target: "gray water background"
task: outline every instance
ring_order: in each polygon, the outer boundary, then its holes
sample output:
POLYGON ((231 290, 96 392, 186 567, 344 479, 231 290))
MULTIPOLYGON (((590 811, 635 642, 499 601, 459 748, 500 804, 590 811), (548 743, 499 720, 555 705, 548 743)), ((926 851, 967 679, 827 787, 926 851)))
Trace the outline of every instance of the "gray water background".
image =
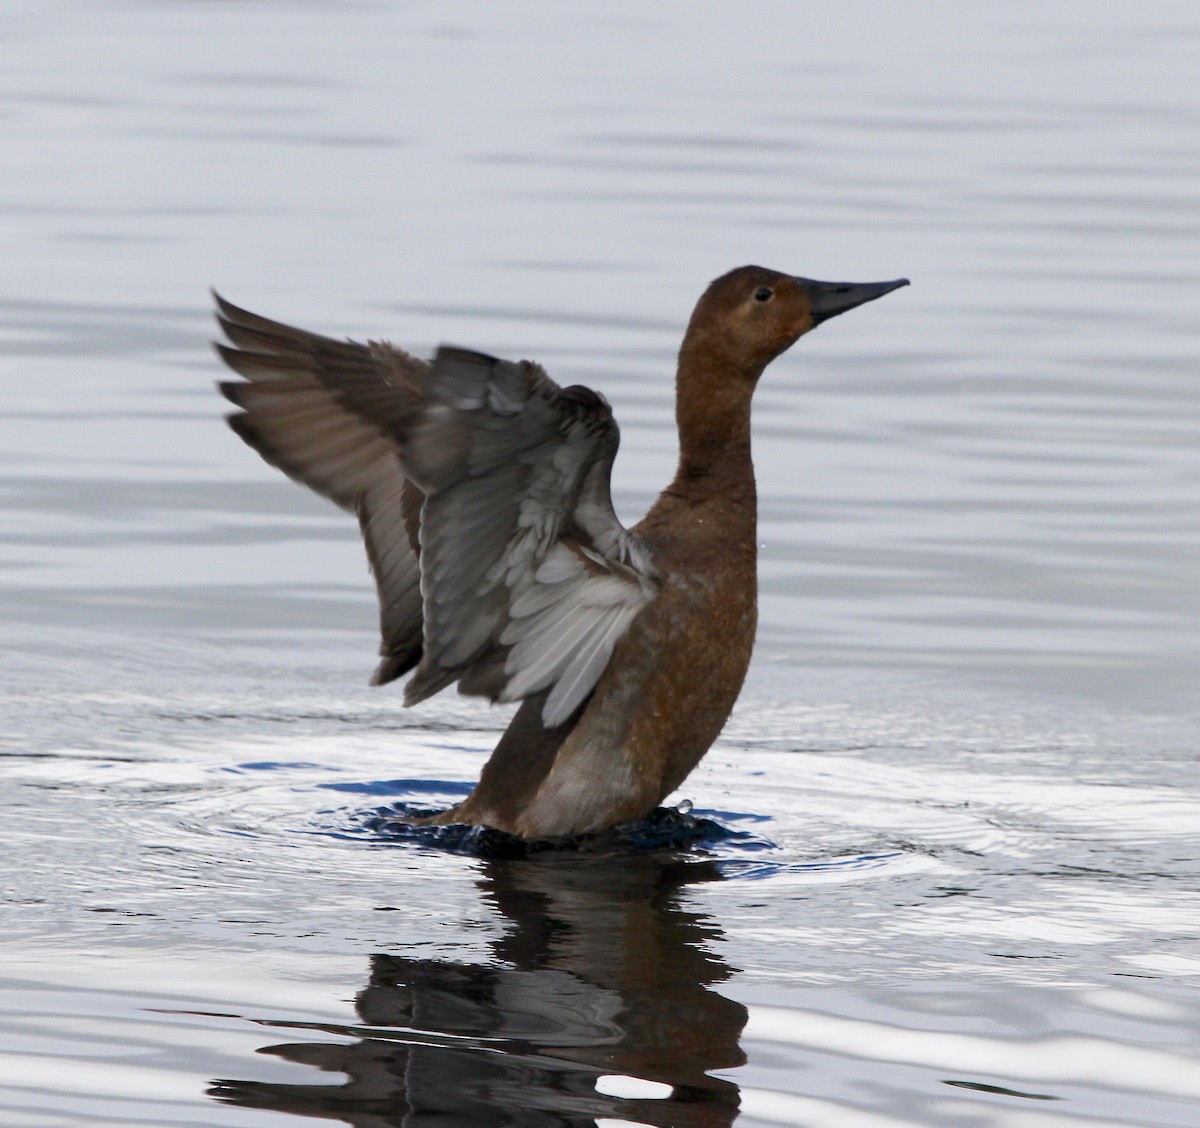
POLYGON ((6 1125, 296 1125, 298 1113, 364 1125, 424 1123, 420 1078, 449 1102, 448 1124, 728 1123, 740 1099, 739 1125, 1194 1125, 1200 1121, 1200 643, 1200 9, 1191 3, 483 4, 264 2, 12 3, 0 29, 0 875, 0 1121, 6 1125), (910 276, 914 286, 823 327, 770 368, 755 403, 762 588, 756 665, 725 736, 677 796, 746 836, 685 861, 499 864, 379 841, 361 830, 361 812, 399 799, 453 800, 475 776, 506 714, 450 695, 405 712, 395 692, 365 688, 376 645, 373 595, 353 522, 259 463, 222 425, 205 286, 261 312, 335 335, 387 337, 421 353, 444 341, 540 360, 560 382, 592 385, 611 399, 624 435, 614 485, 621 516, 637 520, 674 468, 671 372, 683 324, 706 281, 743 261, 838 280, 910 276), (710 1099, 665 1098, 674 1067, 716 1077, 710 1099), (454 1027, 445 1007, 483 993, 489 1015, 454 1027))

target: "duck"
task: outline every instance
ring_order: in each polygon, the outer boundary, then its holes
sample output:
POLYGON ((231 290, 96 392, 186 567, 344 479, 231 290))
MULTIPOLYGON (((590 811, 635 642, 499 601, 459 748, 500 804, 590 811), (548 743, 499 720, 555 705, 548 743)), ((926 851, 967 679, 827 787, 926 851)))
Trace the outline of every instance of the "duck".
POLYGON ((642 819, 679 787, 715 741, 735 706, 750 664, 757 624, 757 500, 751 449, 751 401, 769 363, 822 323, 910 284, 906 278, 870 283, 828 283, 752 265, 725 272, 704 290, 685 329, 676 370, 677 471, 640 523, 626 529, 615 513, 609 485, 620 434, 607 398, 587 386, 559 386, 540 365, 443 344, 428 361, 385 341, 340 340, 286 325, 239 308, 213 292, 218 323, 228 343, 215 344, 220 358, 239 378, 217 384, 236 409, 227 422, 267 463, 356 516, 378 595, 381 645, 372 685, 384 685, 408 674, 403 703, 414 706, 453 684, 463 694, 519 705, 467 798, 422 822, 486 826, 526 840, 596 833, 642 819))

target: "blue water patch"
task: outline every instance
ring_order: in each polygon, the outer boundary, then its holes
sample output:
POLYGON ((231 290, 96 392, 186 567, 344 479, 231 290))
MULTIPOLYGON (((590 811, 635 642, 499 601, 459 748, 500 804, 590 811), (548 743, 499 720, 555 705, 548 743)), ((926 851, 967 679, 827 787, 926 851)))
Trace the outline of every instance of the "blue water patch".
POLYGON ((849 874, 859 871, 885 868, 890 862, 904 856, 901 851, 886 851, 826 859, 798 862, 786 860, 744 860, 737 857, 725 857, 716 862, 724 877, 757 880, 786 875, 849 874))
POLYGON ((318 788, 351 793, 378 796, 407 795, 414 794, 443 796, 465 798, 471 791, 472 785, 463 781, 421 780, 402 779, 392 780, 326 783, 316 784, 318 788))
POLYGON ((300 761, 257 761, 222 767, 221 771, 236 774, 253 771, 298 770, 331 770, 326 766, 315 763, 300 761))

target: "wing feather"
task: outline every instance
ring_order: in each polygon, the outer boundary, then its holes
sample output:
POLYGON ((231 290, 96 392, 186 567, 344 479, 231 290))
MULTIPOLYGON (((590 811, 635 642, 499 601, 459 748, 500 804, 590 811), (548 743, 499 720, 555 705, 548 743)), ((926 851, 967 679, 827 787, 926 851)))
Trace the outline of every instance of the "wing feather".
POLYGON ((372 679, 374 685, 390 681, 411 669, 420 659, 423 643, 422 610, 415 514, 424 498, 403 472, 395 427, 419 405, 429 365, 392 346, 334 340, 252 314, 215 295, 219 323, 232 346, 217 344, 220 359, 248 382, 222 382, 219 389, 240 411, 228 417, 231 427, 269 463, 358 516, 379 600, 382 659, 372 679))
POLYGON ((379 594, 382 659, 372 681, 380 685, 417 666, 404 695, 410 705, 457 681, 460 690, 508 702, 547 691, 542 721, 550 728, 566 722, 594 690, 620 637, 659 588, 648 549, 618 522, 608 483, 620 436, 606 401, 586 388, 559 388, 540 367, 444 346, 430 365, 384 342, 340 341, 278 323, 234 306, 217 296, 218 319, 230 344, 217 346, 221 359, 244 380, 221 384, 222 393, 241 410, 229 418, 234 430, 274 466, 357 515, 379 594))
POLYGON ((425 654, 406 690, 406 702, 416 703, 457 679, 460 690, 512 702, 554 686, 542 711, 548 727, 563 723, 594 689, 620 636, 658 589, 648 551, 620 525, 612 508, 608 482, 620 437, 606 401, 584 388, 559 389, 536 365, 510 363, 466 350, 442 348, 427 382, 426 403, 407 433, 401 456, 406 469, 428 494, 421 520, 422 585, 425 621, 425 654))
POLYGON ((570 663, 557 680, 545 703, 543 717, 547 727, 552 727, 566 720, 590 692, 607 666, 616 642, 628 628, 632 615, 620 609, 609 612, 606 625, 593 630, 576 652, 570 663))

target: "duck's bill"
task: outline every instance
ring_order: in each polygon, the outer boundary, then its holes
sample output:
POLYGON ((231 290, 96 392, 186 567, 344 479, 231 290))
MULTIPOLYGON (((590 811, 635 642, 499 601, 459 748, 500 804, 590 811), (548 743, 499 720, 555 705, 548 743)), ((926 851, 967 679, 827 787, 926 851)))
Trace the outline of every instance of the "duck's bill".
POLYGON ((814 325, 822 322, 865 303, 875 300, 899 288, 909 285, 909 280, 904 278, 890 281, 862 283, 826 282, 797 277, 796 281, 805 287, 809 294, 814 325))

